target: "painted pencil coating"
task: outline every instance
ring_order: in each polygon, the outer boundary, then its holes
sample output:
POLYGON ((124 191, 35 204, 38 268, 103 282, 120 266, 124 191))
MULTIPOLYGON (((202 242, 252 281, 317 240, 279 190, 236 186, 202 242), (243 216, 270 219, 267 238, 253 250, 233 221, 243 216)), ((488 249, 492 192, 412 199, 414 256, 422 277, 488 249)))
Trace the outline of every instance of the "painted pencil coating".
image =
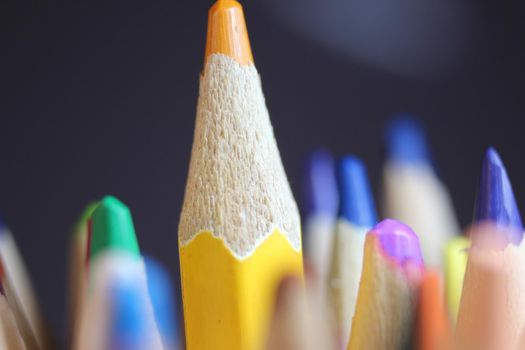
POLYGON ((452 333, 448 314, 445 306, 442 277, 439 271, 426 271, 422 279, 418 300, 417 327, 415 339, 416 349, 421 350, 452 350, 452 333))
POLYGON ((468 257, 468 248, 471 246, 470 239, 464 236, 458 236, 451 239, 446 246, 445 255, 445 266, 446 288, 446 297, 449 309, 449 313, 452 321, 455 324, 457 317, 463 286, 464 277, 466 269, 468 257))

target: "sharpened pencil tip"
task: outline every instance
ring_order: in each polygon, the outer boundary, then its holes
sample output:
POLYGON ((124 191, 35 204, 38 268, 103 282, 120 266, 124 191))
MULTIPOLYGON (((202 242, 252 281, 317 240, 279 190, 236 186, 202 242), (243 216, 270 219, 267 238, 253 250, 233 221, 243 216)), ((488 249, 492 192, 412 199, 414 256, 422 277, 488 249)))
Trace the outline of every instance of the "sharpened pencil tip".
POLYGON ((253 57, 250 44, 243 11, 242 7, 236 0, 219 0, 209 9, 208 20, 208 25, 205 55, 205 64, 211 54, 223 54, 229 56, 242 65, 253 64, 253 57))
POLYGON ((394 117, 386 129, 386 140, 389 158, 400 163, 431 163, 430 158, 430 154, 423 128, 419 122, 409 114, 401 114, 394 117))
POLYGON ((105 250, 117 250, 126 252, 139 258, 140 254, 139 249, 131 214, 127 206, 113 196, 106 196, 100 202, 92 214, 91 258, 94 258, 96 255, 105 250))
POLYGON ((423 266, 423 260, 418 237, 410 227, 396 220, 390 219, 385 219, 375 226, 371 231, 371 233, 377 235, 384 253, 400 265, 405 265, 405 263, 410 262, 418 266, 423 266))
POLYGON ((340 205, 339 212, 340 216, 355 225, 362 227, 371 227, 377 223, 377 219, 372 192, 369 183, 367 173, 365 166, 361 160, 353 156, 346 156, 340 160, 338 167, 338 178, 340 205))
POLYGON ((504 226, 516 229, 519 233, 519 237, 515 237, 516 241, 513 243, 520 243, 523 233, 523 227, 521 218, 510 181, 508 177, 507 172, 499 155, 493 147, 487 150, 483 161, 481 175, 479 190, 476 203, 476 207, 474 221, 477 222, 490 221, 500 226, 504 226))
POLYGON ((335 163, 333 157, 328 151, 319 149, 309 154, 306 159, 303 174, 303 184, 304 210, 307 215, 318 214, 327 215, 335 218, 337 214, 338 198, 335 170, 335 163))

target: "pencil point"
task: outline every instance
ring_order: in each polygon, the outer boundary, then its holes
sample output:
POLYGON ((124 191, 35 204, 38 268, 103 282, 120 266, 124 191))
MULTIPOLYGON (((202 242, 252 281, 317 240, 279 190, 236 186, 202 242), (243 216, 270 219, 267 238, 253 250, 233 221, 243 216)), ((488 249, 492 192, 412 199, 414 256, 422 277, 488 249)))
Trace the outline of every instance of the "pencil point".
POLYGON ((517 244, 521 241, 523 228, 520 213, 514 195, 512 187, 505 168, 498 154, 495 149, 491 147, 487 151, 483 162, 479 190, 477 199, 474 222, 490 221, 498 225, 518 229, 520 237, 517 237, 517 244))
POLYGON ((92 230, 91 253, 90 257, 93 258, 99 253, 107 249, 125 251, 138 258, 140 254, 130 210, 123 203, 113 196, 106 196, 101 201, 92 214, 92 230))
POLYGON ((337 216, 338 197, 335 173, 335 164, 332 156, 328 151, 319 149, 309 154, 306 160, 303 175, 304 206, 306 214, 320 214, 329 215, 333 217, 337 216))
POLYGON ((372 192, 368 181, 366 169, 361 160, 353 156, 347 156, 340 160, 338 168, 338 179, 340 203, 339 213, 341 217, 353 224, 363 227, 371 227, 377 223, 377 221, 372 192))
POLYGON ((219 0, 209 9, 208 20, 208 25, 205 55, 205 64, 211 54, 223 54, 231 57, 242 65, 253 64, 253 58, 242 7, 236 0, 219 0))
POLYGON ((410 227, 398 221, 391 219, 385 219, 374 227, 371 232, 378 236, 382 248, 384 253, 400 265, 404 265, 408 262, 414 263, 418 266, 423 266, 423 261, 420 248, 418 236, 414 233, 410 227))
POLYGON ((409 114, 401 114, 394 117, 386 129, 386 142, 390 159, 402 163, 430 163, 430 155, 424 131, 420 123, 409 114))

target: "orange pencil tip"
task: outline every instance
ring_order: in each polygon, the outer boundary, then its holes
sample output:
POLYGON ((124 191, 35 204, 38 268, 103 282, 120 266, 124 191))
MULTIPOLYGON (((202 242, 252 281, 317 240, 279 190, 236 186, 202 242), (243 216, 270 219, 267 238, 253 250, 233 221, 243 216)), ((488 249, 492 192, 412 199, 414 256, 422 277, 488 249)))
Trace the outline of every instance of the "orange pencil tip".
POLYGON ((242 7, 236 0, 219 0, 209 9, 208 20, 208 25, 205 55, 205 65, 210 55, 215 54, 222 54, 230 56, 242 65, 253 64, 253 58, 242 7))

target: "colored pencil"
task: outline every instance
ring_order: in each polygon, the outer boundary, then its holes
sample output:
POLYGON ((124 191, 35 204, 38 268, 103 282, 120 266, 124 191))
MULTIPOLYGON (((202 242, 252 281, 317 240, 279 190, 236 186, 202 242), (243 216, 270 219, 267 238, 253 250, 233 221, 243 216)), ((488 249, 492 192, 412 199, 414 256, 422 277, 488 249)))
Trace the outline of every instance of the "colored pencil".
POLYGON ((445 186, 435 174, 422 128, 415 120, 403 115, 396 118, 392 121, 387 130, 388 158, 384 170, 384 208, 386 216, 400 220, 413 228, 419 235, 424 258, 427 266, 439 268, 443 267, 443 252, 449 238, 461 232, 455 216, 451 200, 445 186))
POLYGON ((152 304, 149 295, 144 263, 141 257, 130 211, 124 204, 114 197, 106 195, 92 213, 92 231, 90 256, 86 296, 83 303, 72 348, 80 350, 105 349, 145 349, 158 350, 163 349, 161 338, 156 325, 152 304))
POLYGON ((299 214, 281 160, 266 107, 258 73, 254 65, 242 8, 235 0, 218 0, 209 11, 205 63, 201 77, 194 138, 189 171, 179 226, 179 244, 182 290, 187 350, 213 349, 256 349, 262 347, 269 324, 277 286, 280 280, 287 275, 302 276, 302 258, 299 214))
MULTIPOLYGON (((338 203, 338 197, 335 170, 335 162, 331 155, 328 151, 320 149, 309 154, 306 160, 303 173, 303 207, 304 215, 305 259, 310 262, 315 270, 319 280, 326 281, 330 267, 335 222, 337 217, 338 203)), ((324 289, 324 284, 320 287, 324 289)))
POLYGON ((419 243, 417 236, 409 227, 395 220, 387 219, 378 224, 366 235, 363 268, 349 343, 347 349, 352 350, 362 349, 373 350, 402 350, 410 346, 417 302, 417 296, 419 285, 424 269, 419 243))
POLYGON ((5 295, 1 294, 0 297, 0 349, 19 350, 27 350, 22 336, 19 331, 15 317, 12 312, 6 299, 5 295))
MULTIPOLYGON (((69 286, 69 305, 68 309, 69 313, 70 327, 69 331, 72 333, 76 329, 76 324, 80 316, 81 308, 85 295, 85 285, 87 277, 86 264, 87 255, 88 225, 90 218, 98 203, 94 202, 88 204, 81 216, 78 220, 74 227, 70 243, 69 286)), ((71 339, 73 337, 71 333, 71 339)))
POLYGON ((518 344, 525 321, 525 281, 525 246, 523 242, 523 226, 510 181, 505 168, 498 154, 492 148, 487 151, 483 163, 473 227, 469 230, 473 245, 470 249, 458 317, 456 333, 458 347, 462 349, 514 349, 518 344))
POLYGON ((443 282, 440 272, 433 270, 425 272, 421 283, 418 301, 417 324, 415 348, 419 350, 447 350, 452 349, 452 331, 444 297, 443 282))
POLYGON ((347 344, 350 336, 351 324, 354 313, 362 267, 365 237, 368 230, 377 223, 373 197, 364 164, 354 156, 346 156, 339 162, 337 172, 340 202, 339 211, 339 217, 333 242, 331 270, 328 282, 328 286, 330 293, 330 299, 333 305, 337 324, 336 329, 342 344, 347 344))
POLYGON ((7 297, 12 309, 15 308, 14 314, 17 319, 18 325, 27 325, 28 330, 24 331, 25 326, 21 330, 24 339, 28 346, 46 349, 49 343, 48 337, 30 278, 14 238, 7 226, 0 221, 0 255, 5 275, 6 292, 11 295, 7 297))
POLYGON ((179 329, 176 312, 176 306, 174 302, 175 297, 175 293, 169 273, 161 263, 152 257, 148 256, 144 258, 146 271, 148 290, 150 296, 156 322, 162 339, 163 345, 165 350, 176 350, 180 348, 180 342, 179 329))
POLYGON ((307 281, 308 287, 305 292, 302 281, 294 277, 284 278, 278 289, 273 319, 269 334, 265 350, 316 350, 320 349, 327 350, 336 350, 330 326, 324 296, 319 293, 320 282, 313 273, 307 276, 307 281))
POLYGON ((445 250, 445 261, 444 270, 446 281, 445 286, 447 303, 451 320, 455 324, 459 307, 463 285, 464 278, 468 257, 468 249, 470 246, 470 239, 464 236, 457 236, 450 239, 445 250))

